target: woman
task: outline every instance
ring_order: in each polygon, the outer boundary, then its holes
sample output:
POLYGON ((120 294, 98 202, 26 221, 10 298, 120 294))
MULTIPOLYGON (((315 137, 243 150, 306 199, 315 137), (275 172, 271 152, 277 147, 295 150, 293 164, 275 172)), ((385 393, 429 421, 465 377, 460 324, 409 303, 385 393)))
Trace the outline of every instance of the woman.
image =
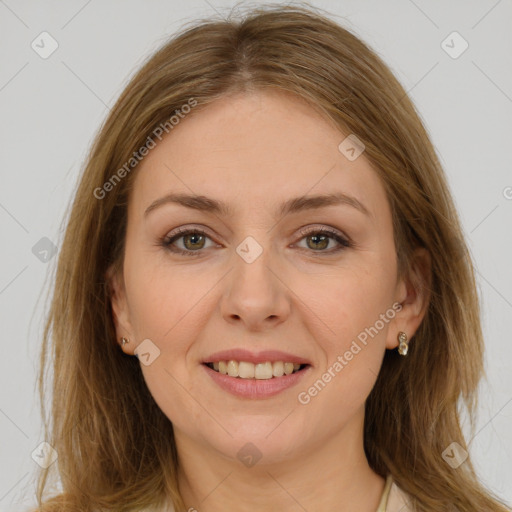
POLYGON ((457 407, 461 397, 472 415, 482 368, 483 341, 472 265, 442 168, 421 121, 403 88, 376 54, 351 33, 309 8, 276 7, 251 11, 243 20, 200 22, 171 40, 142 67, 118 100, 96 140, 77 191, 60 256, 52 306, 45 332, 39 386, 44 397, 44 368, 49 362, 54 369, 52 419, 46 438, 58 455, 58 464, 50 465, 62 481, 62 493, 42 503, 47 471, 42 471, 38 492, 39 510, 162 510, 215 512, 220 510, 497 511, 508 510, 479 483, 468 456, 457 407))

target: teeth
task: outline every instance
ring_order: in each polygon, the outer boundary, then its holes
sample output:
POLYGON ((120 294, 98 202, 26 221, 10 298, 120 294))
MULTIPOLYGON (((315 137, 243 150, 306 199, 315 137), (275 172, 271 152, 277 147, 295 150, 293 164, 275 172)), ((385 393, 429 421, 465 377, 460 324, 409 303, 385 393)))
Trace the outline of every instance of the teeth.
POLYGON ((301 365, 296 363, 278 361, 274 362, 267 362, 254 364, 250 362, 229 360, 230 361, 220 361, 208 364, 210 367, 222 374, 245 379, 256 379, 261 380, 270 379, 274 377, 280 377, 284 375, 289 375, 299 370, 301 365))
POLYGON ((271 379, 273 376, 273 366, 271 362, 267 362, 263 363, 259 363, 255 365, 251 365, 254 366, 254 377, 257 379, 271 379))
POLYGON ((257 372, 254 364, 246 362, 241 362, 239 363, 238 364, 238 376, 242 378, 254 378, 256 373, 257 376, 258 374, 258 379, 259 377, 260 379, 258 370, 257 372))
POLYGON ((232 377, 237 377, 238 375, 238 362, 231 360, 227 362, 227 374, 232 377))
POLYGON ((273 369, 273 376, 278 377, 283 376, 284 374, 284 363, 280 361, 276 362, 275 361, 272 365, 273 369))

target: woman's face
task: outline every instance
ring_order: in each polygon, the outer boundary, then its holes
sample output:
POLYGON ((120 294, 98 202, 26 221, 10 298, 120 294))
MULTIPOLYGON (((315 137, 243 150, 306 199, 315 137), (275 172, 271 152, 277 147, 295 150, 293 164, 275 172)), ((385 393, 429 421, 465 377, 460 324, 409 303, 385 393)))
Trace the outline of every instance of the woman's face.
POLYGON ((395 348, 400 329, 412 336, 421 319, 405 283, 397 280, 397 266, 390 208, 378 176, 362 154, 350 150, 350 141, 339 147, 345 136, 299 99, 282 93, 263 92, 227 97, 185 118, 140 163, 129 205, 123 276, 114 283, 113 305, 118 336, 132 340, 122 350, 132 355, 137 345, 143 375, 156 402, 174 425, 178 445, 188 443, 233 459, 248 454, 272 462, 307 453, 343 432, 355 436, 362 431, 364 403, 375 382, 386 348, 395 348), (230 375, 256 373, 261 379, 223 375, 204 364, 232 360, 246 364, 227 364, 230 375), (308 365, 293 375, 267 377, 290 369, 289 362, 308 365), (165 199, 169 194, 183 199, 179 202, 165 199), (246 351, 238 354, 217 354, 232 350, 246 351), (184 230, 201 230, 195 233, 182 235, 184 230), (352 198, 347 200, 332 200, 335 196, 352 198))

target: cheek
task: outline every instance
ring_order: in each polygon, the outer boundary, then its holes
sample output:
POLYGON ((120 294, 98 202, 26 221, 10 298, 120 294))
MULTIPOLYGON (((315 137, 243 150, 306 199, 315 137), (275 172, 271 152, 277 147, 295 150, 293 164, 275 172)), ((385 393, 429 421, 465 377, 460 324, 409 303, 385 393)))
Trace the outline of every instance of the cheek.
POLYGON ((192 368, 187 366, 191 348, 203 329, 208 316, 207 309, 212 307, 207 292, 214 284, 213 278, 196 281, 187 280, 178 269, 171 272, 164 266, 156 266, 151 268, 138 267, 131 284, 130 297, 130 306, 132 322, 138 342, 149 338, 158 348, 158 356, 147 366, 141 363, 141 369, 147 386, 157 405, 178 428, 190 429, 190 424, 200 420, 201 409, 191 397, 190 392, 191 387, 190 372, 192 368))
POLYGON ((201 300, 213 283, 213 279, 203 276, 199 280, 183 267, 170 265, 153 252, 146 254, 142 251, 138 252, 132 251, 125 261, 127 290, 129 301, 130 319, 138 339, 153 338, 163 349, 166 341, 171 338, 176 339, 176 333, 186 321, 188 316, 196 314, 196 310, 201 308, 201 300))
POLYGON ((369 266, 354 267, 339 269, 336 274, 321 277, 317 276, 314 280, 297 278, 294 284, 294 292, 303 299, 311 317, 315 317, 321 330, 325 335, 325 340, 331 356, 334 351, 347 350, 352 340, 359 336, 364 339, 364 334, 370 330, 374 338, 384 339, 388 323, 378 320, 392 307, 392 278, 391 273, 386 271, 386 267, 376 264, 373 268, 369 266), (371 328, 377 323, 378 334, 374 332, 371 328))
POLYGON ((373 267, 367 266, 355 270, 353 266, 312 286, 310 282, 296 293, 303 297, 308 297, 307 306, 314 313, 310 320, 322 329, 314 336, 325 357, 317 373, 306 386, 312 386, 303 390, 306 394, 300 403, 314 400, 319 412, 339 403, 338 415, 343 416, 361 406, 371 390, 379 372, 385 349, 386 336, 390 321, 394 318, 394 311, 392 307, 392 276, 385 266, 377 264, 373 267))
POLYGON ((335 429, 346 423, 364 404, 375 383, 385 350, 386 335, 392 311, 386 299, 389 293, 375 286, 378 281, 371 277, 355 274, 351 277, 348 276, 336 286, 331 286, 327 295, 314 294, 310 299, 309 305, 320 317, 327 327, 324 335, 316 337, 316 341, 321 349, 325 358, 312 376, 299 391, 298 402, 305 407, 307 414, 323 417, 328 415, 332 420, 329 428, 335 429), (387 321, 381 320, 383 314, 387 321))

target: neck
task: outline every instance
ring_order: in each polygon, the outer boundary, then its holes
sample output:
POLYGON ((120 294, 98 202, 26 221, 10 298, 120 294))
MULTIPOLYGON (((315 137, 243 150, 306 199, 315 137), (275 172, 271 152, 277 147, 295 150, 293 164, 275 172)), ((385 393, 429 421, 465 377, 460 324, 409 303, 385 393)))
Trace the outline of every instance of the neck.
POLYGON ((362 410, 360 415, 339 432, 335 432, 331 437, 319 440, 315 443, 307 443, 306 438, 297 452, 283 460, 282 453, 273 458, 266 455, 252 467, 246 467, 238 460, 228 458, 210 446, 198 443, 175 428, 175 437, 180 461, 179 482, 180 491, 188 510, 199 510, 203 512, 217 512, 234 509, 240 512, 251 512, 255 510, 278 510, 282 512, 295 512, 299 510, 335 510, 342 512, 357 510, 361 512, 376 512, 386 482, 369 467, 364 451, 362 431, 364 414, 362 410))

